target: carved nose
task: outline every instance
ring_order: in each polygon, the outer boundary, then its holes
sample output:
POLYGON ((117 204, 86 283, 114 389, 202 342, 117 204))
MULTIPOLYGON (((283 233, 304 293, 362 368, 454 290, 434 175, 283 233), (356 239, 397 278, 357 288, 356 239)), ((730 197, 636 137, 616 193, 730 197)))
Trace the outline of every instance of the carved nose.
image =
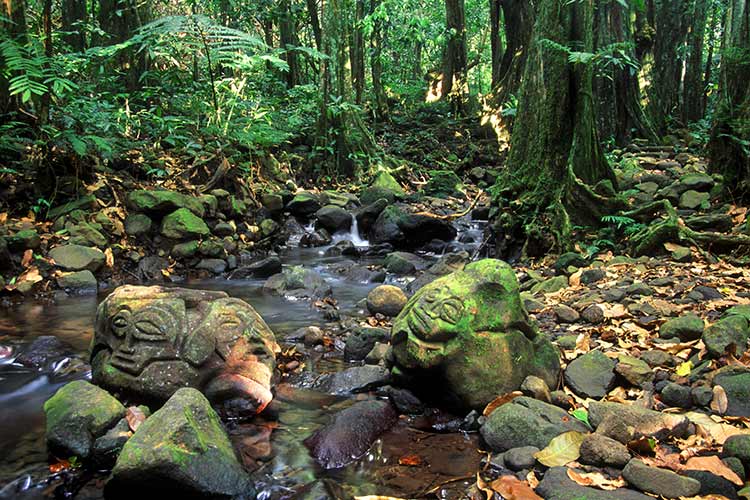
POLYGON ((392 336, 391 341, 391 345, 396 346, 402 344, 406 342, 408 338, 408 332, 402 329, 398 331, 392 336))

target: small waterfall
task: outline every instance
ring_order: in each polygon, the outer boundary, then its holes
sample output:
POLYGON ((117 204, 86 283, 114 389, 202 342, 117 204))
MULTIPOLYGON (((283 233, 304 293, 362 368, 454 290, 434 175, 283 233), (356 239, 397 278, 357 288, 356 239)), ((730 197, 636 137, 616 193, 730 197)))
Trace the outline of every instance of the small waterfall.
POLYGON ((352 213, 352 220, 350 228, 350 233, 349 238, 356 247, 369 247, 369 241, 361 238, 358 227, 358 222, 356 216, 352 213))

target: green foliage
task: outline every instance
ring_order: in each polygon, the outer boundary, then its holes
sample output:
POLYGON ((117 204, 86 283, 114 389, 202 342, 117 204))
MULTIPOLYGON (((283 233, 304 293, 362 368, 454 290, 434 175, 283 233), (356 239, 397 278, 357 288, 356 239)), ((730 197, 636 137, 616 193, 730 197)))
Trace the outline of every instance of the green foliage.
POLYGON ((8 79, 9 85, 8 89, 11 96, 19 95, 22 103, 28 103, 33 98, 52 92, 57 96, 61 97, 77 88, 76 84, 64 76, 65 68, 59 58, 45 56, 39 43, 22 44, 11 38, 4 36, 0 41, 0 52, 3 62, 0 66, 4 78, 8 79))

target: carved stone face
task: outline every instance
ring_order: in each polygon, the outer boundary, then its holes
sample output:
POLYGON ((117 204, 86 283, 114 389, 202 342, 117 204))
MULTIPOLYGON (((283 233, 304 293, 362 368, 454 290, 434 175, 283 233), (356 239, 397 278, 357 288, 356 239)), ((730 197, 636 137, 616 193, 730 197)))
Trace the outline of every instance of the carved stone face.
POLYGON ((444 375, 449 390, 469 407, 476 407, 496 396, 516 389, 527 375, 538 374, 554 385, 559 363, 551 345, 532 325, 521 301, 518 282, 511 267, 502 261, 488 259, 470 264, 462 271, 458 271, 438 279, 422 288, 413 296, 393 323, 392 343, 396 372, 417 376, 426 376, 435 386, 435 375, 444 375), (549 374, 539 367, 549 364, 549 374))
POLYGON ((270 329, 250 305, 239 299, 229 298, 225 293, 174 288, 125 286, 117 289, 99 306, 91 354, 94 382, 114 390, 145 400, 165 401, 180 387, 191 386, 202 390, 215 402, 230 399, 247 399, 246 408, 261 409, 271 400, 271 384, 278 346, 270 329))

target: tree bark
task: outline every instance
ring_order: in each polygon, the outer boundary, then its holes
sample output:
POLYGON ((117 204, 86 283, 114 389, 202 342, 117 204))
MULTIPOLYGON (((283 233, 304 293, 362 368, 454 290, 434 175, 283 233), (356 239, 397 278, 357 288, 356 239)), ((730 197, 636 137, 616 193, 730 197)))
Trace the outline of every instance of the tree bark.
MULTIPOLYGON (((379 16, 375 16, 372 33, 370 41, 371 53, 370 64, 374 98, 374 104, 373 108, 375 119, 380 120, 386 119, 388 112, 387 101, 382 79, 383 70, 382 61, 383 23, 379 16)), ((373 15, 380 5, 382 0, 370 0, 370 14, 373 15)))
POLYGON ((684 123, 696 122, 702 118, 704 113, 703 102, 704 89, 703 84, 703 56, 704 40, 708 18, 708 0, 692 0, 691 21, 687 41, 688 54, 685 69, 683 103, 683 119, 684 123))
POLYGON ((310 18, 310 22, 315 42, 316 48, 319 51, 323 52, 322 41, 322 32, 318 10, 317 0, 306 0, 307 7, 310 18))
POLYGON ((85 34, 80 25, 80 23, 86 20, 87 15, 86 0, 63 0, 61 11, 61 27, 63 41, 71 47, 75 51, 83 51, 86 47, 86 41, 85 34))
POLYGON ((503 54, 503 41, 500 32, 500 26, 502 15, 502 0, 489 0, 490 18, 490 37, 491 59, 491 87, 494 88, 499 84, 501 78, 500 71, 503 54))
POLYGON ((281 45, 285 51, 283 56, 289 68, 286 74, 286 78, 287 88, 291 88, 299 84, 300 78, 300 74, 297 54, 293 48, 297 45, 296 30, 297 32, 296 22, 291 7, 291 0, 282 0, 280 6, 282 11, 279 26, 279 33, 281 45))
POLYGON ((709 145, 712 170, 722 173, 725 179, 725 186, 733 193, 747 197, 750 193, 750 84, 750 7, 750 0, 730 0, 726 16, 722 48, 722 57, 719 87, 719 96, 715 113, 715 120, 709 145))
POLYGON ((363 29, 362 24, 364 17, 364 0, 355 0, 355 8, 354 25, 352 29, 352 39, 350 47, 350 53, 352 80, 352 85, 354 90, 356 103, 361 105, 364 91, 365 75, 363 29))
POLYGON ((444 54, 443 65, 442 90, 441 95, 449 100, 456 114, 464 115, 466 111, 468 93, 467 60, 464 0, 445 0, 447 36, 447 42, 444 54))

